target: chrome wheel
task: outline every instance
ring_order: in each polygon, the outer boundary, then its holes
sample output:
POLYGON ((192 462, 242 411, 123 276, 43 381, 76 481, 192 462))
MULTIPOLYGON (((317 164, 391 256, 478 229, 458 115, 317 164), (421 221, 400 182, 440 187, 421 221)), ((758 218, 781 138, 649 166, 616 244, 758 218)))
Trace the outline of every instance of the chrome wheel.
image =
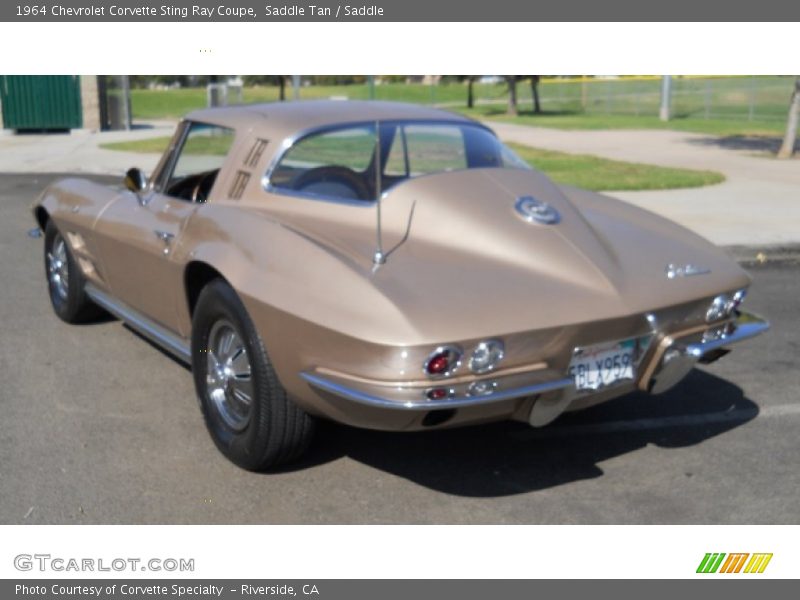
POLYGON ((208 397, 227 426, 237 432, 246 428, 250 421, 253 398, 253 386, 251 366, 244 343, 231 323, 225 320, 218 320, 213 325, 209 335, 207 353, 207 373, 206 380, 208 397))
POLYGON ((48 273, 50 283, 52 288, 60 299, 66 301, 68 294, 68 280, 69 276, 67 252, 66 244, 64 238, 58 233, 55 238, 50 252, 47 253, 48 273))

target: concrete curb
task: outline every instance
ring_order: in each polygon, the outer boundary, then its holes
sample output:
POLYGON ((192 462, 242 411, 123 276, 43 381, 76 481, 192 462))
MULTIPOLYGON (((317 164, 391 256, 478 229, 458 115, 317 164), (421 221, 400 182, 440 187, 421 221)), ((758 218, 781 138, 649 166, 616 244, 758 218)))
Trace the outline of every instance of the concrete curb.
POLYGON ((723 247, 736 261, 745 266, 754 267, 779 264, 800 264, 800 244, 779 244, 777 245, 747 246, 743 245, 727 246, 723 247))

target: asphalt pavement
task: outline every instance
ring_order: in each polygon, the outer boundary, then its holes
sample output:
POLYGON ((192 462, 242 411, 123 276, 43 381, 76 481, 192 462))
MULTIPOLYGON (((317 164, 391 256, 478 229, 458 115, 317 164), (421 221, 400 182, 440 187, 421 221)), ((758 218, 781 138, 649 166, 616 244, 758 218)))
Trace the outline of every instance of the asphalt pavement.
POLYGON ((255 474, 238 469, 219 454, 205 430, 194 393, 190 372, 115 320, 80 326, 65 325, 51 312, 43 269, 42 241, 25 235, 34 224, 28 208, 50 175, 0 175, 0 444, 0 523, 245 523, 465 523, 564 524, 581 523, 794 524, 800 522, 800 397, 800 321, 797 317, 800 269, 795 263, 767 264, 750 269, 755 280, 746 307, 771 318, 773 330, 741 346, 717 363, 696 369, 681 385, 661 397, 635 394, 560 419, 548 428, 537 430, 516 423, 412 434, 369 432, 331 424, 324 426, 305 461, 277 473, 255 474))

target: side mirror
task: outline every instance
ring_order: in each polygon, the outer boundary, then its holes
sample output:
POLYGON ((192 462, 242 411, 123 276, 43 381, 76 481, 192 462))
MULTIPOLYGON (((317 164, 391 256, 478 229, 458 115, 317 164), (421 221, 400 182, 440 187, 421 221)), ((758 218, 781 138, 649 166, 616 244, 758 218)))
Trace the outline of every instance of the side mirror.
POLYGON ((140 169, 134 167, 128 170, 124 178, 124 184, 127 189, 138 195, 147 188, 148 182, 146 177, 140 169))

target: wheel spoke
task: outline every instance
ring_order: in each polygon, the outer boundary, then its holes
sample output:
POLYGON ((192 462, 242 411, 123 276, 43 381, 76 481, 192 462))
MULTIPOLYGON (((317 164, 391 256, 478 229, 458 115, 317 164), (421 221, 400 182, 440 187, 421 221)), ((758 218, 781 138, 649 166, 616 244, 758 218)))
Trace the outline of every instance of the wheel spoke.
POLYGON ((51 250, 46 253, 48 275, 53 291, 57 294, 60 299, 65 300, 68 295, 68 283, 69 273, 66 243, 60 235, 56 235, 51 250))
POLYGON ((208 371, 207 384, 207 395, 216 407, 219 415, 229 427, 237 431, 245 430, 250 420, 254 394, 254 383, 252 379, 251 368, 246 348, 236 328, 226 319, 219 319, 212 326, 208 336, 209 342, 207 362, 208 371))
POLYGON ((225 330, 221 336, 219 346, 219 356, 220 362, 224 362, 229 358, 236 334, 232 329, 225 330))
POLYGON ((206 352, 207 354, 207 368, 209 373, 216 372, 219 365, 219 362, 213 350, 209 348, 206 352))
POLYGON ((232 369, 234 374, 237 378, 244 377, 249 377, 251 373, 251 368, 246 351, 243 346, 240 346, 238 350, 236 350, 228 361, 228 363, 232 369))
POLYGON ((250 378, 237 378, 233 380, 233 391, 234 397, 242 403, 249 407, 252 401, 252 382, 250 378))

